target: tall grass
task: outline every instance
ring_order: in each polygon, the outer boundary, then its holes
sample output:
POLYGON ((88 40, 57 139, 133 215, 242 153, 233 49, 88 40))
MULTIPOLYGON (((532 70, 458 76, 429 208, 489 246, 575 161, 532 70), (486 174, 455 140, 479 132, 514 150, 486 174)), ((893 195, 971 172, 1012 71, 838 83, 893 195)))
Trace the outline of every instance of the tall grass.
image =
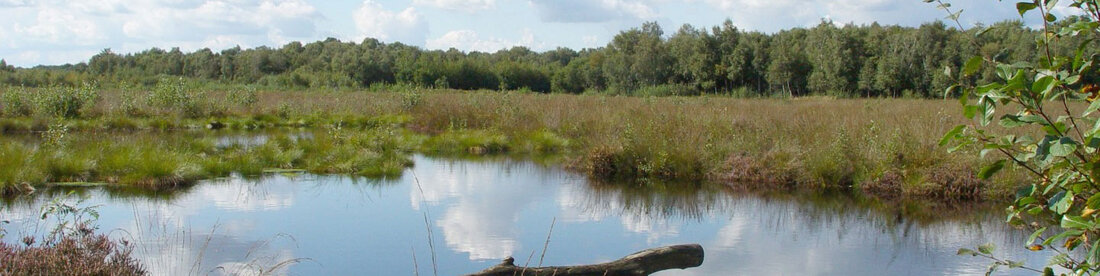
POLYGON ((198 179, 223 176, 235 173, 246 175, 258 175, 269 169, 299 169, 317 173, 331 173, 350 174, 374 177, 395 177, 412 164, 409 154, 415 147, 416 135, 403 130, 387 127, 375 129, 336 130, 303 138, 293 138, 284 134, 273 134, 263 143, 252 145, 219 145, 214 138, 204 134, 144 133, 127 134, 115 133, 78 135, 60 144, 52 145, 34 141, 21 141, 7 137, 0 137, 0 188, 8 193, 14 193, 26 186, 63 182, 88 182, 138 187, 150 190, 174 189, 184 187, 198 179))
MULTIPOLYGON (((967 155, 948 155, 935 142, 951 127, 965 120, 954 111, 958 104, 950 101, 898 99, 738 99, 722 97, 635 97, 483 91, 418 90, 409 88, 397 93, 379 91, 255 91, 203 92, 204 96, 227 104, 195 116, 145 117, 110 111, 127 105, 118 101, 120 91, 104 91, 99 101, 71 125, 74 131, 114 129, 149 130, 201 129, 217 125, 233 129, 288 127, 355 129, 350 133, 387 126, 396 134, 368 130, 364 137, 400 137, 381 146, 376 142, 349 137, 318 135, 317 143, 279 142, 266 148, 229 150, 195 162, 188 151, 179 155, 210 175, 224 175, 232 171, 255 172, 267 167, 293 167, 321 173, 352 173, 368 175, 392 175, 408 164, 404 152, 414 150, 443 155, 494 154, 559 154, 567 167, 600 178, 720 181, 730 185, 763 188, 860 191, 882 197, 941 197, 970 199, 1006 197, 1011 194, 1019 174, 1007 173, 991 181, 979 181, 970 176, 987 161, 967 155)), ((0 120, 0 129, 7 131, 31 131, 44 128, 39 119, 6 112, 0 120)), ((133 114, 162 114, 162 107, 139 103, 126 108, 133 114)), ((0 93, 0 100, 15 92, 10 89, 0 93)))

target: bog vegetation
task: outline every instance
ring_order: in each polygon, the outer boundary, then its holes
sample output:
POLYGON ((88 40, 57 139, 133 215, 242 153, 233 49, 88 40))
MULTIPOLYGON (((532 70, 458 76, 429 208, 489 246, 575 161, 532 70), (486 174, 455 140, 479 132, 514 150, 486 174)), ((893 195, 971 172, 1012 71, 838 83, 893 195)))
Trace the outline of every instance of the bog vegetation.
POLYGON ((347 173, 381 177, 401 174, 413 152, 452 156, 499 154, 530 156, 602 179, 717 181, 740 188, 848 191, 887 199, 916 198, 943 200, 1003 199, 1012 192, 1015 174, 1004 174, 1000 182, 974 178, 975 170, 988 162, 976 157, 943 155, 935 143, 941 134, 965 119, 950 112, 953 102, 938 100, 889 99, 841 100, 822 98, 744 100, 725 97, 637 97, 484 91, 468 92, 451 90, 353 91, 271 91, 242 88, 219 91, 202 90, 178 79, 165 79, 151 89, 101 89, 96 92, 72 92, 98 95, 91 101, 81 103, 73 118, 40 111, 36 98, 86 88, 9 88, 0 93, 6 101, 1 106, 29 106, 24 111, 0 115, 0 130, 7 134, 1 150, 0 183, 13 192, 24 183, 33 186, 56 182, 97 182, 169 188, 203 178, 222 176, 235 172, 248 175, 274 169, 291 169, 322 173, 347 173), (208 133, 230 133, 234 130, 300 129, 311 134, 304 138, 276 134, 258 146, 219 145, 208 133))
MULTIPOLYGON (((735 189, 843 192, 882 200, 915 199, 949 202, 1014 199, 1009 222, 1035 229, 1033 250, 1085 249, 1086 255, 1061 254, 1053 264, 1082 273, 1094 273, 1100 258, 1100 196, 1095 179, 1100 176, 1097 109, 1098 13, 1096 1, 1074 0, 1082 15, 1055 19, 1049 12, 1056 0, 1017 3, 1021 14, 1038 11, 1045 20, 1040 30, 1012 21, 967 29, 936 22, 916 27, 822 24, 770 34, 740 31, 729 21, 708 30, 685 25, 669 36, 654 22, 620 33, 605 47, 577 51, 561 48, 540 53, 519 47, 492 53, 422 50, 416 47, 367 39, 361 42, 322 41, 271 48, 184 51, 155 49, 120 55, 108 49, 82 64, 17 68, 0 62, 0 194, 15 194, 46 185, 105 185, 157 190, 181 188, 203 178, 291 171, 393 177, 411 165, 411 154, 473 156, 493 154, 532 157, 601 179, 627 179, 643 187, 653 181, 716 182, 735 189), (216 136, 260 129, 295 129, 299 134, 275 131, 256 144, 222 144, 216 136), (961 115, 954 112, 954 102, 931 98, 957 96, 966 107, 961 115), (953 140, 952 150, 970 154, 942 155, 953 140)), ((141 274, 142 268, 128 259, 128 252, 83 228, 38 248, 31 240, 23 246, 0 244, 0 271, 68 271, 57 258, 92 260, 80 269, 141 274), (85 256, 65 256, 69 251, 89 253, 85 256)), ((1022 265, 996 258, 989 246, 961 252, 995 259, 994 267, 1022 265)))

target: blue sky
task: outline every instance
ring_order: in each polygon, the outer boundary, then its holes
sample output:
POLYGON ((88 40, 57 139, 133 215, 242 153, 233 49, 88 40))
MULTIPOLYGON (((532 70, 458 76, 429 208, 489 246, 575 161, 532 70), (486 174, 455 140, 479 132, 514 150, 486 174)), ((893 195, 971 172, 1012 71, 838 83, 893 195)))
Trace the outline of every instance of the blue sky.
MULTIPOLYGON (((431 49, 457 49, 465 51, 493 51, 514 46, 525 46, 538 51, 559 47, 580 48, 604 46, 617 32, 639 26, 646 21, 658 21, 669 35, 684 24, 710 28, 730 18, 740 29, 769 32, 796 27, 813 26, 825 18, 840 23, 868 24, 872 22, 913 26, 943 17, 944 13, 920 0, 531 0, 376 0, 354 1, 275 0, 0 0, 0 58, 18 66, 48 65, 81 62, 107 48, 119 53, 133 53, 153 47, 165 49, 179 47, 186 52, 208 47, 216 51, 239 45, 246 48, 261 46, 279 47, 290 41, 310 42, 332 37, 347 41, 359 41, 369 36, 388 42, 399 42, 431 49)), ((958 9, 964 9, 963 23, 967 25, 1019 18, 1010 1, 982 0, 950 1, 958 9)))

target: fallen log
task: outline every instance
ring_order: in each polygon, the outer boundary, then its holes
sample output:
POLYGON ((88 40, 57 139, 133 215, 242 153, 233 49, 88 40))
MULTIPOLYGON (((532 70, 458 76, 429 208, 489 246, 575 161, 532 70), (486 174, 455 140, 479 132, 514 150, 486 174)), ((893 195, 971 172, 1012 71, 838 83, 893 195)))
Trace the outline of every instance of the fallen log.
POLYGON ((703 262, 704 254, 702 246, 695 244, 686 244, 661 247, 640 251, 615 261, 605 263, 589 265, 546 267, 521 267, 513 265, 515 260, 511 257, 506 258, 502 263, 468 276, 504 276, 527 275, 585 276, 621 275, 625 276, 644 275, 649 275, 655 272, 671 269, 683 269, 700 266, 703 262))

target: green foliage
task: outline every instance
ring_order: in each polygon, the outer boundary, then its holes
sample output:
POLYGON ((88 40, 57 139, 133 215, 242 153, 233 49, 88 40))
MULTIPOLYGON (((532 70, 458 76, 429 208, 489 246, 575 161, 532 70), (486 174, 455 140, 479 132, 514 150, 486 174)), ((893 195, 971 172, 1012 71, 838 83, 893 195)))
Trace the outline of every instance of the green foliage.
POLYGON ((257 90, 254 86, 248 86, 242 89, 238 89, 229 91, 226 95, 226 100, 230 103, 240 106, 245 107, 250 107, 258 101, 257 90))
MULTIPOLYGON (((1036 13, 1045 21, 1034 51, 1039 58, 1036 62, 1024 60, 1008 60, 995 56, 975 56, 966 62, 957 78, 959 87, 964 93, 960 100, 964 107, 964 115, 973 122, 955 128, 944 136, 941 145, 953 144, 952 150, 979 147, 982 156, 997 156, 995 161, 979 171, 979 177, 988 178, 1009 163, 1032 174, 1033 183, 1020 188, 1012 205, 1008 207, 1008 224, 1037 229, 1029 240, 1035 249, 1050 248, 1082 253, 1064 255, 1051 263, 1069 270, 1078 275, 1100 273, 1100 217, 1096 216, 1100 205, 1100 129, 1100 101, 1096 101, 1100 78, 1095 68, 1100 65, 1100 57, 1090 49, 1096 49, 1095 39, 1100 33, 1100 12, 1095 1, 1075 0, 1072 5, 1088 16, 1077 18, 1073 24, 1060 24, 1050 12, 1057 1, 1036 0, 1017 3, 1016 7, 1021 15, 1036 13), (993 68, 996 78, 973 85, 962 80, 978 72, 984 68, 993 68), (1061 52, 1054 49, 1060 41, 1081 41, 1074 52, 1061 52), (1051 225, 1061 226, 1056 230, 1045 227, 1051 225)), ((998 260, 990 271, 1001 265, 1019 267, 1015 262, 998 260)), ((978 253, 970 253, 990 257, 991 252, 980 247, 978 253)), ((951 9, 948 3, 940 3, 942 9, 951 9)), ((957 20, 959 13, 950 13, 950 18, 957 20)))
MULTIPOLYGON (((559 49, 539 53, 520 46, 491 53, 427 50, 398 43, 388 44, 369 39, 361 43, 330 39, 308 43, 292 42, 280 48, 260 47, 251 49, 231 48, 216 52, 206 48, 185 54, 177 48, 166 50, 155 48, 123 55, 107 49, 82 64, 20 68, 0 65, 0 84, 40 88, 53 85, 76 86, 93 79, 107 86, 133 83, 144 89, 162 90, 172 86, 170 79, 186 79, 192 82, 222 85, 255 85, 274 90, 299 89, 331 90, 390 86, 470 90, 517 90, 525 88, 539 92, 581 93, 587 91, 607 91, 630 96, 647 87, 670 85, 689 87, 695 93, 726 94, 730 91, 749 91, 735 94, 755 97, 779 94, 790 96, 819 95, 877 97, 913 97, 936 98, 956 80, 938 73, 947 70, 967 73, 963 83, 996 79, 996 69, 969 59, 976 54, 998 61, 1012 60, 1038 62, 1043 57, 1034 53, 1036 31, 1015 20, 978 28, 949 28, 941 22, 930 22, 915 28, 874 24, 857 26, 825 21, 813 28, 797 28, 769 34, 739 30, 728 20, 717 27, 699 28, 685 24, 669 37, 656 22, 646 22, 637 28, 622 31, 603 47, 579 50, 559 49)), ((1070 56, 1081 40, 1051 40, 1052 53, 1070 56)), ((1088 22, 1078 15, 1052 23, 1083 29, 1088 22)), ((172 112, 187 111, 186 97, 169 99, 172 112)))
POLYGON ((187 83, 181 78, 163 78, 156 86, 148 96, 147 101, 150 106, 156 107, 168 112, 177 114, 184 117, 193 118, 204 115, 204 110, 200 101, 204 95, 193 91, 187 87, 187 83))
POLYGON ((0 91, 0 115, 16 117, 14 116, 24 116, 31 115, 33 111, 33 105, 30 101, 31 94, 23 87, 16 88, 12 87, 8 87, 0 91))
POLYGON ((38 91, 28 96, 33 106, 34 113, 40 116, 66 118, 76 118, 81 116, 85 112, 83 108, 92 106, 99 97, 97 90, 94 84, 86 83, 79 87, 52 86, 38 91))

